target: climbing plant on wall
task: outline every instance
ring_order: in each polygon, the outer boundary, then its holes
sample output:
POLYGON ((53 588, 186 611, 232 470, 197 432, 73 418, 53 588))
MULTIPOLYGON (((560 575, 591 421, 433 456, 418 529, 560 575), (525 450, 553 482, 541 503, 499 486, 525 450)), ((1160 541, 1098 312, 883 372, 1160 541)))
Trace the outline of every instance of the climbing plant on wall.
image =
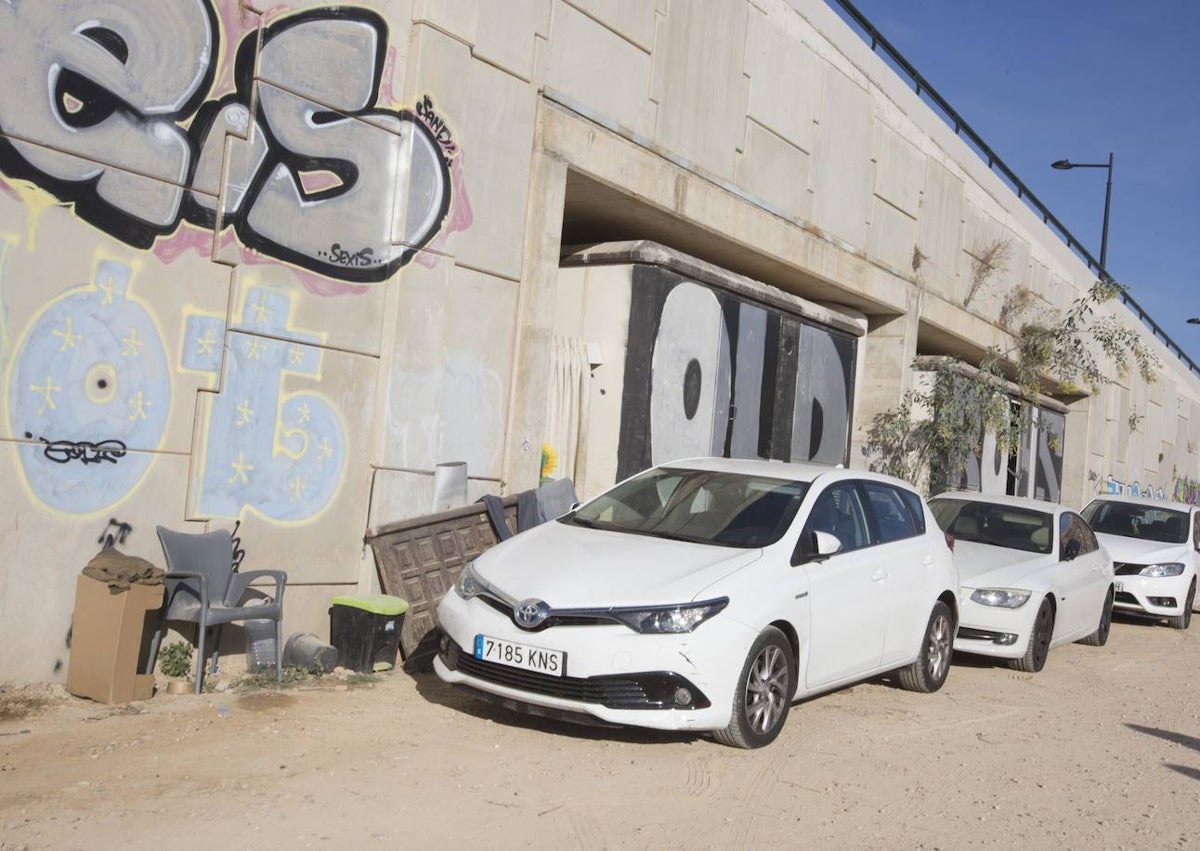
POLYGON ((931 371, 931 378, 906 393, 897 407, 874 416, 863 449, 869 469, 897 476, 934 491, 960 479, 970 456, 980 454, 984 434, 995 434, 1001 452, 1020 444, 1021 436, 1028 433, 1039 399, 1053 380, 1059 395, 1077 396, 1085 387, 1093 392, 1134 370, 1148 383, 1155 381, 1160 362, 1138 334, 1112 314, 1097 315, 1097 308, 1119 296, 1124 287, 1110 279, 1096 281, 1086 293, 1075 300, 1064 314, 1049 322, 1025 322, 1012 335, 1012 345, 1006 349, 989 348, 976 368, 967 368, 960 362, 945 358, 932 365, 914 363, 913 368, 931 371), (1013 407, 1013 400, 1025 403, 1013 407))

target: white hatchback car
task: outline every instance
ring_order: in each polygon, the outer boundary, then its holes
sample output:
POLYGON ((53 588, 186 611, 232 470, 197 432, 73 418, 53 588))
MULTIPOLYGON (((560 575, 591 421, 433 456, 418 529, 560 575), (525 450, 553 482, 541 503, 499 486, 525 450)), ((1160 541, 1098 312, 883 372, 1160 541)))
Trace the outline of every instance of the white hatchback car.
POLYGON ((957 616, 958 583, 951 553, 924 501, 909 485, 891 477, 822 466, 725 459, 696 459, 657 466, 619 484, 563 517, 519 534, 489 550, 468 566, 436 610, 442 633, 434 670, 446 682, 466 684, 510 706, 537 714, 673 730, 712 731, 725 744, 746 747, 766 746, 778 735, 793 700, 897 669, 902 686, 933 692, 946 680, 957 616))
POLYGON ((962 588, 962 615, 954 645, 954 650, 1006 659, 1017 669, 1035 673, 1044 667, 1050 648, 1077 640, 1099 647, 1108 641, 1114 597, 1113 561, 1080 515, 1061 505, 1028 498, 984 495, 972 492, 952 492, 934 496, 928 503, 941 528, 951 536, 962 588))
POLYGON ((1102 496, 1087 504, 1082 513, 1113 558, 1117 582, 1115 606, 1118 610, 1165 619, 1175 629, 1188 629, 1196 600, 1200 537, 1197 527, 1200 522, 1200 507, 1183 503, 1130 497, 1102 496))

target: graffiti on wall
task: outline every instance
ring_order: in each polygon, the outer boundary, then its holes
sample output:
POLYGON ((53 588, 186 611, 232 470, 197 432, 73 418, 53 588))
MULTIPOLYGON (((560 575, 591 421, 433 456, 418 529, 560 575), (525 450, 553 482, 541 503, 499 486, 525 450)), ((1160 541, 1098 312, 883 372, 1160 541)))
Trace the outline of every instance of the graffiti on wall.
POLYGON ((0 87, 0 172, 46 189, 92 225, 134 247, 147 248, 185 223, 220 232, 230 228, 250 251, 346 282, 379 282, 390 277, 441 230, 452 202, 451 160, 460 147, 428 96, 413 110, 377 106, 387 53, 387 25, 380 15, 364 8, 336 6, 298 12, 244 36, 233 54, 233 90, 221 95, 216 88, 217 62, 227 51, 213 0, 155 0, 153 15, 134 0, 57 0, 53 2, 0 2, 0 32, 4 33, 5 86, 0 87))
POLYGON ((316 516, 330 503, 339 485, 346 461, 345 429, 334 406, 317 392, 285 393, 284 384, 289 375, 320 379, 323 354, 321 335, 297 331, 290 326, 293 296, 261 286, 247 289, 241 311, 241 325, 250 331, 229 331, 225 349, 226 329, 222 316, 188 316, 180 366, 191 371, 210 373, 215 379, 224 367, 221 389, 211 403, 200 467, 202 471, 195 505, 203 516, 236 518, 248 507, 277 522, 299 522, 316 516))
POLYGON ((1125 482, 1115 479, 1111 474, 1099 486, 1098 493, 1112 495, 1124 495, 1141 498, 1167 500, 1192 504, 1200 502, 1200 481, 1192 480, 1185 477, 1176 477, 1170 486, 1164 487, 1160 485, 1144 484, 1137 481, 1125 482))
POLYGON ((42 307, 15 348, 7 385, 8 433, 26 437, 16 445, 20 468, 32 493, 46 507, 67 513, 84 514, 108 509, 130 492, 144 476, 164 435, 172 401, 168 361, 157 325, 146 303, 134 294, 130 266, 105 260, 96 265, 93 282, 68 289, 42 307))
POLYGON ((689 280, 657 267, 638 265, 634 267, 618 454, 618 480, 667 459, 703 455, 845 463, 848 454, 854 371, 855 339, 689 280))

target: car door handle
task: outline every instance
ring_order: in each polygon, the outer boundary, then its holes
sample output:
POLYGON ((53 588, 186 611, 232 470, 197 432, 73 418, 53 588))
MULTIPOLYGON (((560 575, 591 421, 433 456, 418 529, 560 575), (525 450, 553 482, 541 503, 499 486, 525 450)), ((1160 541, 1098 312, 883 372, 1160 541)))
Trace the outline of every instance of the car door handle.
POLYGON ((930 554, 925 557, 922 564, 926 567, 930 567, 934 566, 935 562, 934 556, 930 554))
POLYGON ((882 581, 886 579, 888 575, 886 570, 882 569, 878 569, 872 573, 871 577, 872 581, 878 582, 882 581))

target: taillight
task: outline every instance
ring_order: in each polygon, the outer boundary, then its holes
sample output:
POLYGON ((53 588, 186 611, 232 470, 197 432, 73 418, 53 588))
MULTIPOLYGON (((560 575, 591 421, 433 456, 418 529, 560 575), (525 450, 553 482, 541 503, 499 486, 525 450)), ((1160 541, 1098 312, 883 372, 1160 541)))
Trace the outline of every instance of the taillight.
POLYGON ((944 538, 945 536, 945 541, 949 549, 953 552, 955 540, 952 534, 946 532, 944 538))

